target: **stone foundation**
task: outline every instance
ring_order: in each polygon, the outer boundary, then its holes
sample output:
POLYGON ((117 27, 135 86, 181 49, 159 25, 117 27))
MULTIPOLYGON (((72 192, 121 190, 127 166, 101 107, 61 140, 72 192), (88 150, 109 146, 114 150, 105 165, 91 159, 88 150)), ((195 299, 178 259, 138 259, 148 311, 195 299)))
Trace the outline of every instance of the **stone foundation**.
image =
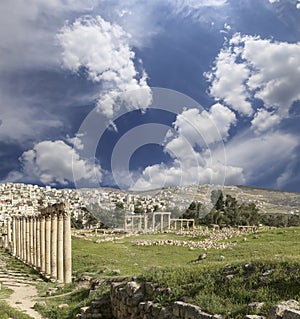
MULTIPOLYGON (((147 300, 158 293, 163 294, 171 293, 169 289, 162 290, 157 285, 150 283, 138 283, 134 281, 120 283, 120 282, 111 283, 110 295, 103 298, 97 298, 91 303, 90 307, 83 307, 80 314, 76 315, 78 319, 100 318, 105 319, 222 319, 222 315, 213 315, 202 311, 200 307, 181 301, 176 301, 172 303, 167 307, 163 307, 155 302, 147 300)), ((297 301, 291 300, 275 305, 266 317, 262 315, 247 315, 243 319, 300 319, 300 305, 297 301)), ((253 307, 254 303, 250 303, 248 307, 253 307)), ((256 306, 260 305, 260 303, 255 303, 256 306)))

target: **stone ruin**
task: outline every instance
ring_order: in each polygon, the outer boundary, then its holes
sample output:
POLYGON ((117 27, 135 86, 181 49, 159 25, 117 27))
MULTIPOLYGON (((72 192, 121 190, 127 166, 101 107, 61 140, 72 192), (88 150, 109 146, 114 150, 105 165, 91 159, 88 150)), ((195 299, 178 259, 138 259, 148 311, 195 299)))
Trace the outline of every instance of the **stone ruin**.
POLYGON ((194 219, 171 218, 171 212, 154 212, 149 216, 147 213, 138 215, 130 215, 126 214, 124 220, 124 230, 132 232, 145 232, 143 233, 151 232, 155 232, 157 231, 162 232, 166 230, 177 230, 178 224, 180 230, 187 229, 187 230, 194 229, 195 225, 194 219), (152 216, 152 222, 151 224, 148 218, 152 216))
POLYGON ((72 259, 71 236, 71 220, 67 204, 60 203, 41 209, 38 213, 30 215, 24 214, 16 214, 11 216, 7 221, 7 230, 6 234, 2 234, 2 247, 6 248, 12 255, 38 271, 47 278, 57 282, 68 283, 72 282, 72 259))

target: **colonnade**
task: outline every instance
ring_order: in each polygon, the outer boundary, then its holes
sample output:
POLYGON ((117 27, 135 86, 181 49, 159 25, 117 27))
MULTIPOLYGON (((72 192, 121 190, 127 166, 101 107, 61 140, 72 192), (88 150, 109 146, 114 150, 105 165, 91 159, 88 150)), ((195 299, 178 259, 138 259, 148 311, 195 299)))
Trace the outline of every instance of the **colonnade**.
POLYGON ((171 219, 170 222, 174 225, 174 229, 177 230, 177 223, 181 224, 180 225, 180 229, 181 231, 184 227, 185 224, 185 227, 188 231, 190 228, 194 229, 195 225, 195 220, 193 219, 187 219, 179 218, 177 219, 171 219), (191 224, 191 228, 190 226, 191 224))
POLYGON ((142 231, 146 232, 151 231, 155 231, 158 229, 162 232, 166 230, 171 230, 171 228, 177 230, 177 226, 179 223, 181 231, 184 227, 189 230, 190 228, 194 229, 195 225, 195 219, 185 219, 183 218, 171 219, 171 212, 155 212, 152 216, 152 228, 148 229, 148 214, 140 215, 125 215, 124 226, 125 231, 132 231, 130 232, 138 231, 142 231))
POLYGON ((127 226, 130 226, 130 231, 133 232, 137 230, 138 231, 142 231, 147 232, 148 230, 148 217, 145 213, 144 215, 125 215, 124 226, 125 231, 127 231, 129 227, 127 226), (137 223, 135 222, 137 219, 137 223))
POLYGON ((7 247, 12 254, 27 264, 38 270, 47 277, 49 277, 53 280, 66 283, 70 283, 72 280, 71 230, 71 225, 70 214, 65 204, 61 203, 42 209, 39 213, 32 215, 13 215, 7 223, 7 247))
POLYGON ((170 230, 171 224, 171 212, 155 212, 154 214, 153 212, 152 223, 152 228, 154 232, 155 230, 156 226, 156 217, 159 216, 160 216, 160 224, 159 222, 160 228, 160 232, 163 232, 164 228, 165 230, 164 223, 164 218, 166 215, 167 219, 167 229, 170 230))

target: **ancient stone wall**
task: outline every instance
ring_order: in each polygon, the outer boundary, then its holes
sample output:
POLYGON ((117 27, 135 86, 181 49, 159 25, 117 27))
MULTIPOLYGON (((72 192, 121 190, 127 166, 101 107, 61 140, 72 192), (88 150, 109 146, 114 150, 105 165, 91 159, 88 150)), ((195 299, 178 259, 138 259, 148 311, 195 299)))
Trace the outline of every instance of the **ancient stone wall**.
MULTIPOLYGON (((83 307, 80 314, 76 315, 78 319, 100 318, 105 319, 221 319, 222 315, 216 315, 209 314, 201 310, 198 306, 181 301, 176 301, 172 303, 167 307, 163 307, 149 299, 154 300, 154 296, 158 294, 162 295, 170 293, 169 288, 162 290, 155 284, 147 282, 145 283, 139 283, 133 281, 121 283, 117 282, 111 284, 110 297, 100 298, 96 298, 89 307, 83 307)), ((281 303, 272 307, 266 317, 260 313, 264 306, 264 303, 258 302, 253 302, 248 305, 248 309, 249 313, 258 313, 255 315, 246 315, 243 319, 300 319, 300 304, 296 301, 290 300, 281 303)))

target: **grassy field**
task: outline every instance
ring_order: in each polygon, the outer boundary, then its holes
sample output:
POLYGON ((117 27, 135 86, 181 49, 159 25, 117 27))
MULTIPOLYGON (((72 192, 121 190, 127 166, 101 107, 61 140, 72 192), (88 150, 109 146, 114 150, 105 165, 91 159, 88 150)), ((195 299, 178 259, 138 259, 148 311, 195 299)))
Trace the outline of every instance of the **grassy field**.
MULTIPOLYGON (((210 249, 206 251, 208 257, 200 262, 194 262, 204 250, 173 246, 156 246, 148 247, 136 245, 136 240, 187 240, 198 241, 204 237, 192 238, 174 234, 139 235, 123 238, 113 241, 97 243, 97 237, 85 238, 73 238, 72 242, 73 250, 73 273, 78 278, 86 275, 101 279, 103 283, 97 295, 107 294, 109 287, 105 279, 136 276, 141 280, 156 282, 162 287, 170 287, 172 292, 169 296, 157 295, 154 300, 166 305, 169 301, 183 299, 196 304, 210 312, 223 314, 225 318, 242 318, 247 311, 247 304, 256 301, 265 301, 265 312, 273 304, 281 300, 290 299, 300 300, 300 228, 287 228, 285 229, 274 229, 227 240, 237 245, 219 250, 210 249), (228 280, 224 277, 230 275, 228 280)), ((41 300, 46 302, 47 307, 37 307, 46 317, 63 319, 74 318, 82 306, 88 305, 93 297, 88 296, 88 289, 83 288, 75 289, 75 283, 57 291, 58 295, 50 298, 46 296, 46 290, 50 287, 55 287, 57 284, 41 283, 39 287, 41 300), (58 305, 68 303, 69 308, 58 308, 58 305)))
MULTIPOLYGON (((192 240, 196 242, 197 238, 186 237, 173 234, 159 234, 155 235, 142 235, 126 238, 112 242, 108 242, 96 243, 95 240, 84 240, 77 238, 73 238, 73 269, 75 273, 79 275, 88 272, 93 275, 109 276, 112 275, 111 270, 119 269, 121 276, 130 276, 138 274, 148 270, 155 266, 166 267, 175 267, 186 266, 190 261, 194 260, 204 251, 200 249, 190 250, 186 247, 166 246, 159 246, 147 247, 134 245, 137 239, 160 240, 172 239, 177 240, 192 240)), ((245 262, 264 259, 271 261, 298 260, 300 256, 300 228, 287 228, 285 229, 276 229, 243 236, 239 238, 233 238, 229 240, 238 242, 235 246, 220 250, 216 250, 212 249, 207 251, 208 257, 202 263, 203 265, 212 266, 223 264, 245 262), (226 258, 219 262, 221 254, 226 258)), ((203 240, 202 236, 199 240, 203 240)))

